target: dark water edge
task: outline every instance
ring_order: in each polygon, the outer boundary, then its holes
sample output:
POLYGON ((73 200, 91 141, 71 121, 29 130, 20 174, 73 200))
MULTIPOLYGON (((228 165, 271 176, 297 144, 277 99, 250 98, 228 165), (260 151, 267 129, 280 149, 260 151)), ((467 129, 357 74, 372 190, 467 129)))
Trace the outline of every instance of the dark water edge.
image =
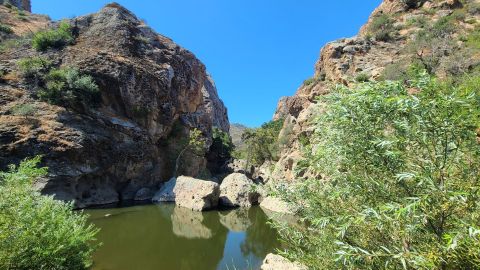
POLYGON ((224 210, 203 212, 196 212, 185 208, 177 207, 173 204, 162 204, 156 205, 144 204, 142 205, 130 205, 125 207, 88 209, 84 211, 90 215, 90 221, 101 229, 97 238, 103 244, 94 255, 94 265, 91 270, 130 270, 134 269, 149 270, 221 270, 225 269, 234 270, 257 270, 265 256, 281 247, 276 230, 269 225, 267 216, 258 206, 247 209, 224 210))

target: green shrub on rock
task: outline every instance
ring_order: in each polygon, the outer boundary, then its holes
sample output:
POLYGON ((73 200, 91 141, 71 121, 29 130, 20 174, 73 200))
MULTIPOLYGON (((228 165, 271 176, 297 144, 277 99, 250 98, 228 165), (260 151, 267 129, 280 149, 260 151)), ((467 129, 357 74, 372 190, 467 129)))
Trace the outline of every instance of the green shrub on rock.
POLYGON ((30 79, 33 78, 39 78, 43 76, 50 69, 52 65, 52 62, 47 59, 43 57, 32 57, 28 58, 24 58, 20 60, 19 59, 18 65, 20 72, 24 78, 30 79))
POLYGON ((480 147, 477 135, 480 119, 477 83, 465 84, 461 87, 438 81, 423 71, 418 71, 406 82, 371 82, 358 85, 351 89, 341 86, 321 100, 326 110, 316 119, 316 132, 311 140, 314 146, 305 165, 323 175, 322 180, 312 179, 298 185, 293 192, 284 193, 288 200, 299 202, 304 205, 301 214, 309 226, 308 230, 289 228, 280 231, 283 239, 290 244, 287 254, 293 260, 304 262, 313 269, 480 269, 480 147))
POLYGON ((51 197, 43 196, 32 188, 32 182, 38 178, 43 176, 47 173, 47 168, 36 168, 41 158, 37 157, 33 159, 23 161, 18 167, 12 166, 8 172, 0 173, 0 269, 8 270, 21 269, 34 269, 81 270, 88 269, 92 263, 92 254, 95 248, 94 242, 97 231, 92 225, 87 225, 87 218, 84 214, 73 212, 72 205, 57 201, 51 197))
POLYGON ((72 30, 70 24, 66 22, 62 22, 57 29, 51 29, 43 31, 37 32, 34 36, 32 41, 32 45, 36 50, 40 51, 44 51, 50 48, 57 48, 55 49, 61 48, 66 45, 70 44, 75 40, 72 34, 72 30))
POLYGON ((60 69, 52 69, 47 75, 45 81, 45 88, 38 92, 39 97, 43 100, 53 104, 66 106, 75 108, 79 105, 83 105, 87 107, 95 107, 99 101, 99 91, 98 87, 91 76, 80 74, 79 70, 75 68, 64 68, 60 69))

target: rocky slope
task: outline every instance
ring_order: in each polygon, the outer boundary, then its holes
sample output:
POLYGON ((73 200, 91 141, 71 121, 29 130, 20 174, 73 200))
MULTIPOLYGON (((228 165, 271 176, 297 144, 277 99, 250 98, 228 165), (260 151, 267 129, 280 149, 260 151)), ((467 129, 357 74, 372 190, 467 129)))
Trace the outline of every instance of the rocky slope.
POLYGON ((469 44, 471 37, 477 35, 480 16, 480 1, 476 0, 461 1, 455 0, 410 0, 384 0, 378 8, 374 11, 366 25, 362 27, 358 35, 351 38, 344 38, 327 44, 321 50, 320 57, 315 66, 315 74, 298 89, 294 96, 282 98, 278 104, 274 119, 286 119, 280 137, 288 138, 288 144, 282 151, 280 159, 276 164, 271 178, 291 181, 303 176, 294 173, 297 162, 302 159, 301 140, 307 140, 313 129, 311 121, 320 108, 316 105, 318 96, 326 94, 333 89, 335 84, 351 85, 368 79, 400 79, 410 63, 420 63, 432 67, 431 71, 439 76, 456 75, 473 69, 479 62, 480 57, 478 45, 469 44), (436 31, 444 31, 435 36, 436 31), (425 36, 431 36, 429 41, 425 36))
MULTIPOLYGON (((158 34, 120 5, 114 3, 106 6, 97 13, 72 19, 68 23, 72 26, 75 41, 62 49, 50 49, 44 52, 37 52, 31 46, 30 36, 26 35, 24 29, 35 32, 46 27, 54 28, 59 24, 41 16, 27 13, 27 19, 20 19, 9 9, 0 5, 0 17, 14 32, 2 38, 0 69, 4 75, 0 85, 0 169, 4 169, 7 165, 35 155, 43 155, 43 165, 49 166, 49 177, 37 184, 44 194, 53 194, 57 199, 74 201, 78 207, 110 203, 133 199, 139 190, 143 194, 149 194, 148 190, 156 190, 173 175, 176 158, 188 139, 189 131, 195 128, 200 130, 205 139, 208 152, 214 126, 228 133, 229 125, 226 109, 218 96, 214 82, 207 73, 204 65, 190 52, 180 47, 168 38, 158 34), (20 59, 41 55, 58 67, 74 67, 84 74, 92 76, 100 91, 101 101, 98 107, 78 111, 42 102, 36 98, 36 89, 32 89, 20 75, 18 64, 20 59), (35 108, 28 117, 15 114, 13 109, 25 105, 35 108)), ((206 166, 211 160, 191 153, 184 156, 179 174, 191 176, 207 175, 206 166)))

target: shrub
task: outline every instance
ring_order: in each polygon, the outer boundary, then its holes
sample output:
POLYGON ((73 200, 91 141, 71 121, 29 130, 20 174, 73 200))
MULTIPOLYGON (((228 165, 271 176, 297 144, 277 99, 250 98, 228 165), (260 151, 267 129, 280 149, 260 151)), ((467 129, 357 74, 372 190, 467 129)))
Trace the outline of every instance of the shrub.
POLYGON ((19 105, 15 105, 11 110, 11 112, 13 115, 22 116, 26 118, 27 118, 34 115, 37 111, 38 110, 34 104, 17 104, 19 105))
POLYGON ((34 36, 32 41, 32 45, 36 50, 40 51, 44 51, 50 48, 62 48, 63 46, 71 44, 74 40, 71 27, 68 22, 62 22, 57 29, 53 29, 37 32, 34 36))
POLYGON ((20 71, 23 77, 27 78, 28 79, 35 78, 39 78, 43 76, 50 69, 52 65, 51 61, 43 57, 32 57, 28 58, 24 58, 20 60, 19 59, 18 66, 20 71))
POLYGON ((367 74, 363 72, 362 72, 358 74, 357 74, 355 78, 355 81, 358 82, 366 82, 370 80, 370 76, 367 74))
POLYGON ((472 2, 468 3, 467 9, 469 13, 474 15, 479 14, 480 14, 480 3, 479 3, 472 2))
POLYGON ((475 49, 480 49, 480 28, 476 26, 475 30, 470 33, 467 37, 466 43, 468 47, 475 49))
POLYGON ((368 31, 370 35, 374 36, 376 40, 383 41, 387 42, 393 38, 393 34, 395 30, 393 24, 393 22, 389 15, 385 14, 384 14, 374 17, 369 27, 368 31))
POLYGON ((278 119, 280 120, 271 121, 263 124, 260 128, 252 129, 248 129, 243 133, 242 138, 245 142, 247 146, 245 150, 247 152, 243 154, 247 159, 247 166, 254 165, 260 166, 266 161, 278 160, 279 142, 279 135, 284 123, 284 119, 278 119))
POLYGON ((12 34, 13 32, 12 28, 10 26, 0 23, 0 32, 8 34, 12 34))
POLYGON ((303 82, 304 87, 305 86, 309 86, 316 82, 315 78, 310 78, 306 80, 303 82))
POLYGON ((32 188, 33 181, 46 174, 47 168, 36 168, 41 158, 37 157, 33 159, 23 161, 18 167, 12 166, 8 172, 0 173, 0 269, 55 269, 59 270, 78 269, 88 269, 92 263, 91 257, 95 247, 94 241, 97 230, 91 225, 87 225, 87 218, 82 212, 73 212, 72 205, 55 200, 51 197, 43 196, 32 188))
POLYGON ((43 100, 56 105, 62 105, 75 108, 82 104, 85 107, 93 107, 97 106, 99 102, 100 94, 98 87, 91 76, 87 75, 83 75, 75 68, 64 68, 60 69, 54 69, 49 72, 45 80, 45 88, 38 92, 39 97, 43 100))
POLYGON ((290 200, 299 202, 305 206, 300 213, 306 219, 309 230, 291 229, 279 230, 283 238, 290 245, 287 254, 291 259, 304 262, 312 269, 480 269, 480 195, 478 191, 480 184, 480 148, 477 139, 477 129, 480 122, 478 100, 475 95, 477 86, 460 88, 439 82, 422 71, 409 79, 409 83, 391 82, 360 84, 353 89, 348 89, 342 86, 332 93, 322 98, 326 111, 319 115, 313 140, 315 146, 306 164, 312 169, 323 174, 324 180, 312 179, 298 185, 294 191, 283 194, 290 200))
POLYGON ((232 155, 232 153, 235 147, 234 146, 232 142, 232 140, 229 134, 216 127, 213 127, 212 142, 212 144, 210 148, 210 152, 213 152, 217 154, 219 159, 224 160, 230 159, 232 155))

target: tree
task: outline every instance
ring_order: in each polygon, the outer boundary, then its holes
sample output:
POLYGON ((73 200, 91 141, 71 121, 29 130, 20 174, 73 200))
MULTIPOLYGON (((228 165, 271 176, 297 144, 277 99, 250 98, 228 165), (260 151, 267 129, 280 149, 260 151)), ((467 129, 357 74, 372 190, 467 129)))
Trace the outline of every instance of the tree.
POLYGON ((206 147, 206 143, 201 131, 199 129, 195 128, 189 131, 189 137, 188 141, 183 148, 179 153, 176 159, 175 164, 174 177, 178 177, 178 172, 181 160, 183 156, 187 151, 191 151, 194 154, 198 156, 203 156, 205 153, 206 147))
POLYGON ((22 161, 19 167, 11 166, 8 172, 0 173, 0 269, 38 269, 79 270, 88 269, 92 263, 92 254, 96 246, 94 242, 97 229, 87 223, 87 218, 82 212, 73 212, 73 207, 71 203, 64 203, 47 196, 43 196, 32 188, 32 182, 38 178, 46 175, 48 169, 36 167, 40 161, 40 157, 22 161))
POLYGON ((319 116, 313 141, 313 151, 306 163, 312 170, 322 173, 323 179, 311 179, 297 186, 294 192, 285 194, 287 199, 301 203, 304 207, 301 213, 310 228, 303 231, 292 229, 281 230, 283 239, 292 245, 288 254, 293 259, 302 261, 314 269, 480 269, 480 149, 476 132, 480 121, 479 100, 475 92, 477 87, 458 87, 451 84, 439 82, 424 71, 419 72, 405 84, 391 81, 360 84, 353 89, 339 87, 331 94, 321 99, 327 110, 319 116))

